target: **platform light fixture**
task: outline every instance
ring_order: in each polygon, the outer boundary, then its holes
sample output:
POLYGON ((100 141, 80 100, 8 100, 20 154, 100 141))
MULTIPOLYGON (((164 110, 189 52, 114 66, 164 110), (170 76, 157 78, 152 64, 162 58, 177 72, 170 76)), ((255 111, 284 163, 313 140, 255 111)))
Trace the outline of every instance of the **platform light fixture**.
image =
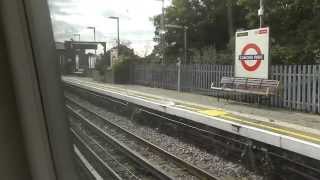
POLYGON ((117 20, 117 42, 118 56, 119 58, 120 44, 120 37, 119 28, 120 30, 119 25, 119 17, 113 16, 109 16, 108 18, 117 20))

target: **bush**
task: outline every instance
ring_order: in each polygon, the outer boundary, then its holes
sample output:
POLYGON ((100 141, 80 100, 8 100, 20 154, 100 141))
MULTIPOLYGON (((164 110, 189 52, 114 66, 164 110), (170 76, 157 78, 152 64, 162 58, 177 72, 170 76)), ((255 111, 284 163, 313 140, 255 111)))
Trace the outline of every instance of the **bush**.
POLYGON ((115 64, 114 64, 113 68, 114 74, 114 82, 117 83, 122 84, 129 83, 130 81, 130 65, 131 60, 126 58, 119 62, 115 64))
POLYGON ((95 65, 95 70, 96 68, 97 72, 98 70, 100 75, 104 75, 105 73, 105 72, 110 65, 110 56, 108 52, 105 56, 104 54, 100 59, 98 59, 95 65))
POLYGON ((191 50, 193 55, 191 59, 192 64, 193 63, 212 64, 233 64, 234 60, 234 55, 232 51, 227 50, 221 51, 223 50, 217 51, 216 48, 213 46, 207 46, 209 47, 205 47, 200 50, 194 49, 191 50))

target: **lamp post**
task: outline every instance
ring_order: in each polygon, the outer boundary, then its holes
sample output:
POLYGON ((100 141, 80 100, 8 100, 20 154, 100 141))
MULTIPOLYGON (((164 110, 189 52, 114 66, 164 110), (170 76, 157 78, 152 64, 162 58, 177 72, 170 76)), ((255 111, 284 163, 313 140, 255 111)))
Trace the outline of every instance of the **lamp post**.
POLYGON ((116 19, 117 21, 117 43, 118 55, 119 57, 120 45, 120 41, 119 26, 119 17, 111 16, 108 18, 112 19, 116 19))
POLYGON ((78 36, 78 41, 80 41, 80 34, 73 34, 73 36, 78 36))
POLYGON ((186 65, 187 61, 187 34, 188 28, 189 27, 185 26, 178 25, 169 24, 165 26, 168 28, 183 29, 184 31, 184 62, 186 65))
POLYGON ((263 0, 260 0, 260 7, 258 11, 258 15, 260 20, 260 28, 262 28, 263 24, 263 19, 264 9, 264 5, 263 0))
POLYGON ((95 27, 91 26, 87 27, 89 29, 93 29, 94 41, 96 41, 96 34, 95 29, 96 31, 95 27))
MULTIPOLYGON (((96 41, 96 28, 92 26, 86 27, 89 29, 93 29, 94 41, 96 41)), ((96 54, 96 48, 95 50, 95 56, 96 54)))

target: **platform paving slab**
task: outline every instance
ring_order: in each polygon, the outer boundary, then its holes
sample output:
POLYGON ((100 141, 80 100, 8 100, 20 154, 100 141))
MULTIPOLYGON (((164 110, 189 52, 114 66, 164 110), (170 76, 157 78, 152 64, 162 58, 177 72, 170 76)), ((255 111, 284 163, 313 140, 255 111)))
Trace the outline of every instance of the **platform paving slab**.
POLYGON ((111 90, 125 92, 128 94, 155 101, 159 101, 163 103, 171 103, 180 108, 186 109, 191 111, 195 111, 204 115, 220 117, 228 120, 247 125, 287 135, 290 135, 301 139, 308 140, 315 143, 320 144, 320 115, 290 111, 285 109, 273 108, 251 104, 222 100, 218 101, 215 97, 196 94, 185 92, 178 92, 174 90, 171 90, 134 85, 128 85, 110 84, 93 81, 91 78, 75 77, 64 77, 64 79, 90 83, 111 90))

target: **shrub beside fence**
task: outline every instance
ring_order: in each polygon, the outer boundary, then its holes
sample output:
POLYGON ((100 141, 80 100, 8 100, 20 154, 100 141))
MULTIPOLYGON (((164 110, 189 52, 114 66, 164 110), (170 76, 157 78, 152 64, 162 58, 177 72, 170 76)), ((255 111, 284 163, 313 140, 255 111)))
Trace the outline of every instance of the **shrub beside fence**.
MULTIPOLYGON (((282 107, 309 112, 320 113, 320 65, 272 65, 270 73, 270 79, 279 80, 281 84, 280 95, 271 99, 271 105, 274 107, 282 107)), ((207 95, 216 96, 216 93, 210 89, 211 82, 213 82, 215 86, 220 87, 220 81, 223 76, 234 76, 233 65, 192 64, 194 65, 181 65, 181 82, 180 86, 182 91, 191 92, 207 95)), ((169 65, 149 64, 136 64, 131 66, 131 82, 135 84, 153 87, 169 89, 177 89, 178 75, 178 67, 174 64, 169 65)))

